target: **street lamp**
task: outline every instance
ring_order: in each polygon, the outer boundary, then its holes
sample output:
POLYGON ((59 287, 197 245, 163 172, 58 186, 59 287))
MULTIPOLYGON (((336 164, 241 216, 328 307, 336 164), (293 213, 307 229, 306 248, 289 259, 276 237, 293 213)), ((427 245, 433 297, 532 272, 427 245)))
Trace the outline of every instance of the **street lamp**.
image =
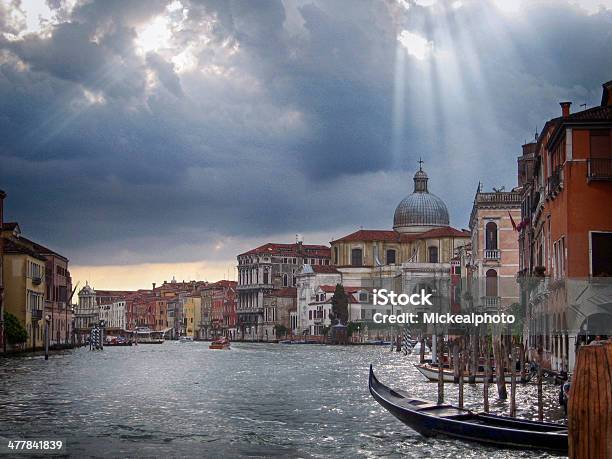
POLYGON ((48 360, 49 342, 49 325, 51 318, 49 314, 48 314, 46 315, 45 316, 45 327, 44 331, 45 349, 45 360, 48 360))
POLYGON ((100 348, 100 350, 103 350, 104 344, 104 335, 105 319, 104 321, 103 319, 99 321, 100 333, 99 337, 100 343, 99 342, 100 348))

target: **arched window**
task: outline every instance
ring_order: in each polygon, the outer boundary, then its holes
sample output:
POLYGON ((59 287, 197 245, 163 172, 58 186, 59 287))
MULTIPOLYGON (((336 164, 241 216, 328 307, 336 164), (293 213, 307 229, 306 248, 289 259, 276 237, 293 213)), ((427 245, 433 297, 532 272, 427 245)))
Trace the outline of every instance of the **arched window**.
POLYGON ((485 250, 498 250, 498 236, 497 225, 493 222, 488 222, 485 227, 485 250))
POLYGON ((432 263, 438 263, 438 247, 434 246, 432 246, 428 248, 429 262, 432 263))
POLYGON ((489 297, 498 297, 498 285, 497 272, 493 269, 489 269, 486 273, 486 290, 485 294, 489 297))
POLYGON ((288 286, 288 276, 285 272, 285 274, 283 274, 283 286, 286 287, 288 286))
POLYGON ((264 284, 268 284, 269 282, 269 274, 268 270, 264 270, 263 275, 263 282, 264 284))
POLYGON ((358 248, 356 248, 351 250, 351 265, 354 266, 362 266, 363 264, 363 254, 362 249, 358 248))
POLYGON ((390 249, 386 251, 386 263, 389 264, 395 264, 396 262, 396 251, 392 249, 390 249))

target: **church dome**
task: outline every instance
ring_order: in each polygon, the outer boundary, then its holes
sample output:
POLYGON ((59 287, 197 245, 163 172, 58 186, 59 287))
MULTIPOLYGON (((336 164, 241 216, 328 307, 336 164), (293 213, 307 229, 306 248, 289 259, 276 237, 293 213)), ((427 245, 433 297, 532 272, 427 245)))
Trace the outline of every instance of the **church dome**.
POLYGON ((449 215, 448 210, 443 200, 428 191, 428 175, 421 169, 414 175, 414 192, 406 197, 400 202, 395 211, 393 229, 399 232, 422 232, 436 227, 449 226, 449 215))

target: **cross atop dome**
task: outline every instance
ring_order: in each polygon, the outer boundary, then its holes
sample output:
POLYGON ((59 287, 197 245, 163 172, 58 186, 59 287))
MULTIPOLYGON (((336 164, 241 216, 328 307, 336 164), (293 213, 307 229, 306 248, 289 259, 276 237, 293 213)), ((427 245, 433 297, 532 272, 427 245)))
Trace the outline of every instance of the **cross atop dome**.
POLYGON ((425 162, 421 159, 423 158, 421 156, 418 162, 419 163, 419 167, 420 169, 418 170, 422 171, 422 164, 425 162))

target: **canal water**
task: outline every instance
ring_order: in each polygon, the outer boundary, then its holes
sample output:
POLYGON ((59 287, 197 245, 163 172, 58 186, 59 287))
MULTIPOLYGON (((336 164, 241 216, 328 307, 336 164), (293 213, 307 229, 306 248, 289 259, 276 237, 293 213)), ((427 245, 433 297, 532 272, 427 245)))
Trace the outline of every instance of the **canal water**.
MULTIPOLYGON (((206 343, 167 342, 163 344, 107 348, 99 353, 83 348, 53 356, 47 362, 41 357, 0 358, 0 440, 45 438, 64 440, 70 457, 314 457, 429 457, 478 458, 549 457, 542 452, 503 450, 447 439, 426 439, 399 422, 372 399, 367 388, 368 367, 372 362, 381 381, 406 390, 421 398, 436 399, 437 384, 428 382, 412 366, 416 359, 378 346, 359 346, 345 347, 234 343, 230 351, 210 351, 206 343)), ((519 416, 534 419, 537 415, 535 403, 536 385, 521 386, 517 399, 519 416)), ((563 419, 562 409, 557 405, 557 388, 545 385, 545 411, 547 420, 557 421, 563 419)), ((466 407, 481 409, 482 387, 465 385, 466 407)), ((509 403, 496 401, 495 390, 491 388, 491 411, 507 412, 509 403)), ((447 402, 457 402, 457 385, 445 384, 447 402)))

